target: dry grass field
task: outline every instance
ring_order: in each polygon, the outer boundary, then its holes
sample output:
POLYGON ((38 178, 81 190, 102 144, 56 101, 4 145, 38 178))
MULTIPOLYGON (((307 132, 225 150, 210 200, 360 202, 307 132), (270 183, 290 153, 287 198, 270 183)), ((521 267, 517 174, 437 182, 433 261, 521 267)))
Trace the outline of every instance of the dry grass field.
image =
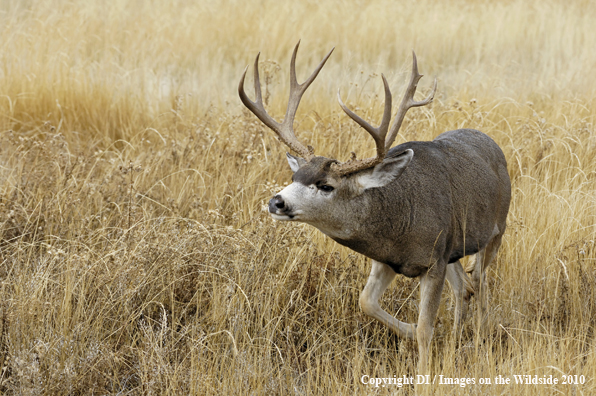
MULTIPOLYGON (((374 388, 360 378, 416 376, 417 344, 397 338, 360 312, 357 299, 370 270, 369 260, 344 248, 309 226, 274 222, 264 209, 269 198, 291 179, 282 144, 238 100, 237 85, 242 72, 260 50, 265 95, 270 112, 280 118, 285 111, 290 51, 302 38, 297 67, 301 81, 332 46, 337 48, 304 99, 295 122, 299 138, 317 148, 317 154, 346 160, 353 149, 360 157, 373 155, 373 140, 344 115, 334 98, 338 88, 349 105, 376 125, 382 112, 381 72, 386 75, 396 98, 407 83, 412 49, 416 49, 421 73, 420 98, 438 77, 438 91, 432 106, 410 110, 396 142, 430 140, 442 132, 462 127, 477 128, 494 138, 506 154, 513 190, 508 227, 499 255, 488 272, 490 309, 484 333, 469 317, 460 340, 451 335, 453 296, 446 286, 433 337, 433 375, 475 379, 476 385, 423 385, 416 391, 431 394, 591 395, 596 393, 596 28, 596 3, 587 0, 417 1, 316 1, 282 2, 270 0, 124 1, 0 0, 0 393, 9 395, 314 394, 415 394, 414 386, 374 388), (516 385, 513 375, 554 376, 559 384, 516 385), (511 384, 494 384, 498 375, 510 379, 511 384), (567 374, 580 383, 561 384, 567 374)), ((418 281, 399 276, 382 299, 382 306, 403 321, 417 320, 418 281)))

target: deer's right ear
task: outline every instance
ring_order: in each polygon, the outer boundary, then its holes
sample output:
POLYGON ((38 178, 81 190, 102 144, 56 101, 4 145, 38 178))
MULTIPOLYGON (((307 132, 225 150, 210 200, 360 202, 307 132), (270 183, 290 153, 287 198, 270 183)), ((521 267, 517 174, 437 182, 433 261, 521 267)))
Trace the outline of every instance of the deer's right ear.
POLYGON ((286 153, 287 159, 290 166, 291 170, 295 173, 303 166, 308 162, 304 159, 299 157, 296 157, 288 153, 286 153))

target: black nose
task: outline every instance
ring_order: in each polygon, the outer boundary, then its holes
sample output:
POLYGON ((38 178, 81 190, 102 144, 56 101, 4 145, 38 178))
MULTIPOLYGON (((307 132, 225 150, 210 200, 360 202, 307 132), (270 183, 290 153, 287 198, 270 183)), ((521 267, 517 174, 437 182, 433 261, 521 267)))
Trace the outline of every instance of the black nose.
POLYGON ((280 195, 275 195, 269 202, 269 211, 272 213, 277 213, 278 208, 283 210, 285 206, 285 203, 283 199, 280 195))

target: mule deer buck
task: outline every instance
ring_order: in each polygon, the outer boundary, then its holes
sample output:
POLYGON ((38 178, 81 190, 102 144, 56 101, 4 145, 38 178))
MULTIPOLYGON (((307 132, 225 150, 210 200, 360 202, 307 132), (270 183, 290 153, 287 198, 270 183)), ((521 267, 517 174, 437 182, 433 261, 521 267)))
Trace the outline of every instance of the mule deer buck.
POLYGON ((428 371, 430 344, 445 278, 450 282, 456 298, 454 330, 458 331, 466 313, 467 302, 474 292, 479 299, 479 318, 483 318, 487 308, 485 271, 497 252, 505 229, 511 194, 511 189, 506 160, 499 146, 484 133, 469 128, 445 132, 431 141, 412 141, 390 148, 396 137, 408 108, 430 104, 436 90, 436 79, 431 94, 423 101, 415 101, 414 96, 420 77, 414 52, 411 78, 391 128, 392 97, 387 81, 383 75, 385 106, 380 126, 373 127, 345 106, 338 91, 339 104, 349 116, 372 136, 376 145, 375 158, 357 159, 355 154, 346 162, 314 155, 314 149, 299 142, 293 130, 293 123, 302 95, 317 76, 333 51, 329 52, 303 84, 297 83, 295 67, 298 42, 291 57, 289 102, 284 120, 280 124, 266 112, 262 100, 258 68, 259 54, 254 63, 255 102, 250 100, 243 89, 248 65, 238 87, 241 101, 297 155, 285 154, 293 172, 292 183, 272 198, 267 208, 275 220, 304 222, 315 227, 339 243, 372 259, 372 269, 359 301, 363 311, 384 324, 400 336, 417 339, 419 351, 418 373, 428 371), (401 322, 382 309, 377 302, 397 274, 419 278, 421 299, 417 324, 401 322), (462 257, 476 253, 470 280, 459 261, 462 257))

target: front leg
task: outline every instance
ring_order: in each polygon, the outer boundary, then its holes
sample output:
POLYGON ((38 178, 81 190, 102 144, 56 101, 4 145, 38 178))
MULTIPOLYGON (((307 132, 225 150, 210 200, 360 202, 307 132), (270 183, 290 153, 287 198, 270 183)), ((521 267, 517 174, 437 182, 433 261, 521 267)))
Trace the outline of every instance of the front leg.
POLYGON ((420 277, 420 292, 421 298, 418 323, 416 330, 416 336, 418 344, 419 353, 418 374, 429 374, 430 346, 434 329, 434 322, 439 308, 442 290, 445 281, 446 263, 443 261, 439 261, 420 277))
POLYGON ((372 268, 367 283, 360 296, 359 302, 360 306, 364 313, 378 320, 387 326, 399 336, 414 339, 415 325, 399 321, 380 307, 378 301, 386 289, 397 275, 389 266, 378 261, 372 260, 372 268))
POLYGON ((474 289, 470 280, 466 274, 459 260, 455 262, 447 265, 446 274, 446 278, 450 284, 455 296, 456 305, 455 306, 453 331, 455 336, 459 338, 462 325, 466 317, 468 304, 471 296, 474 292, 474 289))

